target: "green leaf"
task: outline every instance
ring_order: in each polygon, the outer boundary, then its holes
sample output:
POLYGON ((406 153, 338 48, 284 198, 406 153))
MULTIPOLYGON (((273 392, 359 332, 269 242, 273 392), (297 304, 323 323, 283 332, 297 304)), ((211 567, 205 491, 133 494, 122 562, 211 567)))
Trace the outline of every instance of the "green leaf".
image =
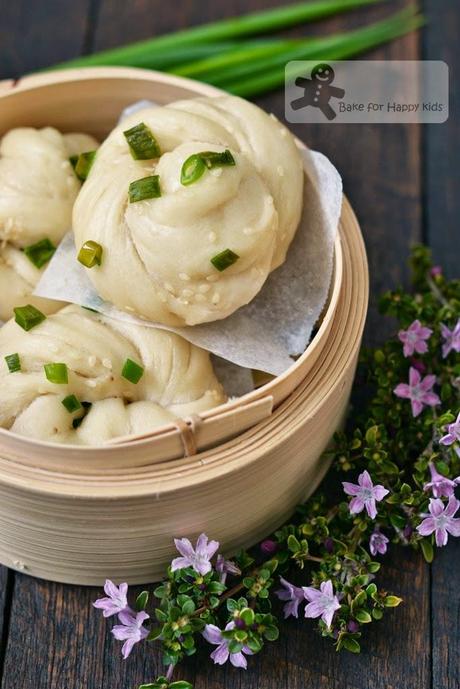
POLYGON ((299 551, 301 547, 300 543, 296 537, 292 534, 290 534, 287 540, 288 549, 292 552, 294 553, 299 551))
POLYGON ((371 597, 377 592, 377 587, 375 583, 372 583, 368 585, 366 589, 366 594, 371 597))
POLYGON ((147 637, 147 641, 154 641, 158 639, 161 636, 162 632, 162 627, 153 627, 155 628, 151 629, 147 637))
POLYGON ((255 615, 254 611, 250 608, 244 608, 240 613, 240 618, 242 619, 246 626, 250 626, 254 623, 255 615))
POLYGON ((158 621, 161 622, 167 622, 168 618, 167 614, 162 610, 160 608, 156 608, 155 611, 155 615, 158 621))
POLYGON ((352 610, 362 607, 366 602, 367 597, 365 591, 360 591, 357 595, 353 600, 351 606, 352 610))
POLYGON ((356 612, 355 611, 354 615, 357 621, 362 624, 366 624, 371 622, 372 621, 372 617, 371 616, 367 611, 363 610, 360 610, 356 612))
POLYGON ((427 563, 431 563, 433 561, 434 557, 434 550, 431 541, 427 539, 422 539, 420 542, 420 546, 425 560, 427 563))
POLYGON ((145 610, 146 607, 148 603, 149 598, 149 594, 147 591, 143 591, 136 597, 135 607, 138 612, 145 610))
POLYGON ((279 635, 279 631, 277 627, 273 625, 271 625, 265 629, 264 633, 264 637, 269 641, 275 641, 278 639, 279 635))
POLYGON ((174 682, 169 685, 169 689, 193 689, 193 685, 192 684, 188 682, 183 680, 179 680, 174 682))
POLYGON ((262 645, 261 641, 257 638, 256 637, 252 637, 247 640, 247 641, 245 645, 248 646, 253 653, 257 653, 262 649, 262 645))
POLYGON ((369 562, 367 566, 369 572, 371 573, 375 573, 379 571, 381 567, 381 565, 379 562, 371 561, 373 562, 369 562))
POLYGON ((406 525, 407 521, 406 517, 398 514, 393 513, 395 514, 390 514, 389 518, 392 525, 397 529, 403 529, 406 525))
POLYGON ((238 604, 234 599, 230 598, 226 601, 227 608, 229 612, 235 612, 237 609, 238 611, 238 604))
POLYGON ((240 653, 243 647, 243 644, 233 639, 231 639, 228 644, 228 648, 231 654, 232 653, 240 653))
POLYGON ((385 607, 395 607, 399 606, 402 601, 402 599, 398 597, 393 595, 389 595, 384 599, 384 603, 385 607))
POLYGON ((382 619, 383 615, 383 610, 380 608, 376 608, 378 607, 374 608, 373 607, 372 613, 371 613, 375 620, 378 620, 382 619))
POLYGON ((225 584, 216 581, 212 581, 208 586, 208 590, 210 593, 219 595, 223 593, 226 589, 226 588, 225 584))
POLYGON ((186 615, 190 615, 194 613, 196 608, 194 601, 190 598, 182 604, 182 612, 186 615))
POLYGON ((357 640, 349 637, 348 637, 344 637, 342 643, 343 647, 347 649, 349 651, 356 654, 360 653, 361 647, 360 649, 360 645, 357 640))
POLYGON ((236 630, 234 633, 234 638, 239 642, 243 643, 246 641, 247 637, 247 632, 244 630, 236 630))

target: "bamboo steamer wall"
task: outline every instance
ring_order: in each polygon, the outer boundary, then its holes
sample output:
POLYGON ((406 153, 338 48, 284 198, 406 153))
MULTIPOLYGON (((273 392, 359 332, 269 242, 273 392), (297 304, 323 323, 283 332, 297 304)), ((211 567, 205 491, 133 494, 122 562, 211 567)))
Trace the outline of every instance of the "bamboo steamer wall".
MULTIPOLYGON (((345 199, 335 251, 333 284, 321 325, 308 349, 286 373, 236 401, 207 412, 179 427, 172 424, 144 437, 123 439, 103 448, 68 447, 30 441, 0 430, 0 562, 38 577, 78 584, 101 584, 106 577, 140 584, 160 578, 173 553, 174 536, 195 536, 202 531, 220 541, 227 555, 255 542, 285 521, 296 505, 314 490, 328 467, 321 455, 332 435, 343 421, 350 393, 367 308, 368 288, 366 256, 357 220, 345 199)), ((102 139, 113 126, 122 108, 139 99, 148 98, 162 104, 179 98, 219 94, 218 90, 203 84, 149 71, 119 68, 94 68, 38 75, 14 82, 0 82, 0 135, 14 126, 55 126, 65 131, 87 131, 102 139)))

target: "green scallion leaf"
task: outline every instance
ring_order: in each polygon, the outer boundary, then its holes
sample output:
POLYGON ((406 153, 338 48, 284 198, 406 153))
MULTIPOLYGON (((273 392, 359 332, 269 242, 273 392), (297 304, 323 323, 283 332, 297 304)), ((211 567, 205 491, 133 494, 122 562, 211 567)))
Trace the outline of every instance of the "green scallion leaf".
POLYGON ((24 253, 33 264, 33 265, 39 269, 43 267, 51 258, 57 249, 47 237, 46 239, 41 240, 34 244, 24 248, 24 253))
POLYGON ((206 151, 198 154, 208 169, 223 166, 234 166, 236 163, 231 151, 227 149, 222 152, 206 151))
POLYGON ((161 197, 161 192, 158 175, 152 175, 154 176, 149 176, 133 181, 129 186, 129 202, 132 203, 148 199, 161 197))
POLYGON ((46 319, 45 315, 35 307, 29 304, 29 305, 14 308, 15 318, 15 322, 26 331, 30 330, 34 327, 38 325, 46 319))
POLYGON ((68 371, 66 363, 50 363, 44 365, 45 374, 48 381, 54 384, 68 384, 68 371))
POLYGON ((209 260, 217 270, 221 272, 225 270, 232 265, 239 259, 238 255, 229 249, 226 249, 209 260))
POLYGON ((63 405, 69 413, 73 413, 83 407, 75 395, 71 394, 66 397, 62 401, 63 405))
POLYGON ((95 266, 100 266, 102 261, 103 249, 101 245, 96 242, 92 240, 87 240, 82 246, 78 254, 77 258, 79 262, 87 268, 91 268, 95 266))
POLYGON ((83 182, 87 179, 89 173, 94 161, 96 154, 96 150, 82 153, 77 157, 75 156, 70 156, 69 160, 74 169, 76 175, 79 180, 83 182))
POLYGON ((144 368, 129 358, 125 362, 121 373, 122 377, 123 377, 132 383, 137 384, 141 378, 144 372, 144 368))
POLYGON ((136 160, 147 160, 157 158, 161 155, 160 149, 158 143, 150 129, 146 124, 142 122, 137 125, 123 132, 124 135, 128 143, 132 157, 136 160))
POLYGON ((8 355, 4 357, 10 373, 12 373, 17 372, 21 370, 21 366, 20 359, 18 353, 13 353, 15 354, 8 355))
POLYGON ((202 176, 206 169, 206 166, 199 154, 193 154, 186 159, 182 166, 181 173, 181 184, 185 186, 195 183, 202 176))

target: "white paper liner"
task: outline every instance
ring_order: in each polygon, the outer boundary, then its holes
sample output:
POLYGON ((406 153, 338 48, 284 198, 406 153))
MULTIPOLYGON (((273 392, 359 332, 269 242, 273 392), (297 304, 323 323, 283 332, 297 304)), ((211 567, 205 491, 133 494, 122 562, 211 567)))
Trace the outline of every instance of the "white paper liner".
POLYGON ((342 203, 342 184, 340 174, 322 153, 302 149, 305 170, 304 203, 302 218, 285 263, 270 275, 261 291, 253 301, 225 319, 192 327, 176 328, 150 322, 119 310, 98 296, 83 267, 78 263, 72 233, 66 234, 34 291, 35 295, 69 302, 92 308, 114 319, 173 331, 195 344, 226 360, 245 368, 261 370, 278 376, 292 364, 292 356, 303 352, 308 344, 314 326, 326 302, 332 274, 333 252, 342 203))

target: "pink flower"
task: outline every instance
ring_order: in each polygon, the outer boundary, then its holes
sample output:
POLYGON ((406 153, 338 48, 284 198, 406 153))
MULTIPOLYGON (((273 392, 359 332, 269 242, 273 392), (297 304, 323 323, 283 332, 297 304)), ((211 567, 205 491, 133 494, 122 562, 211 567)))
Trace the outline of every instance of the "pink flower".
POLYGON ((212 565, 210 561, 213 556, 219 547, 219 543, 213 540, 208 542, 207 537, 203 532, 198 538, 194 549, 189 539, 185 538, 173 540, 177 549, 182 557, 175 558, 172 562, 171 567, 172 571, 188 567, 192 567, 199 574, 204 575, 211 571, 212 565))
POLYGON ((385 554, 387 550, 387 546, 390 540, 377 528, 373 532, 370 537, 369 546, 372 556, 376 556, 378 554, 385 554))
POLYGON ((443 496, 448 497, 454 494, 455 486, 460 483, 460 476, 452 480, 438 473, 433 463, 430 462, 429 466, 431 475, 431 481, 426 483, 424 486, 424 491, 432 490, 433 495, 435 498, 439 498, 443 496))
POLYGON ((129 611, 124 611, 119 613, 118 617, 121 624, 113 627, 112 632, 113 636, 118 640, 124 640, 122 651, 123 658, 126 659, 130 654, 135 644, 146 638, 149 632, 142 624, 150 616, 144 611, 135 614, 129 611))
POLYGON ((380 485, 374 486, 368 471, 364 470, 358 477, 358 484, 347 482, 342 483, 345 493, 349 495, 354 496, 350 503, 349 508, 351 514, 355 514, 359 513, 365 508, 370 518, 374 519, 377 514, 376 503, 382 500, 389 492, 384 486, 380 485))
POLYGON ((429 508, 430 515, 426 515, 425 519, 421 523, 417 528, 420 535, 425 536, 431 535, 434 531, 437 546, 441 547, 446 545, 448 540, 448 533, 456 537, 460 536, 460 518, 453 518, 460 506, 460 502, 451 494, 447 506, 445 506, 441 499, 430 499, 429 508))
POLYGON ((405 331, 403 330, 399 331, 398 337, 404 345, 403 350, 404 357, 412 356, 416 352, 420 354, 426 353, 428 351, 428 347, 426 343, 433 331, 429 328, 422 326, 419 320, 415 320, 405 331))
POLYGON ((282 577, 280 577, 280 583, 285 588, 274 591, 280 601, 287 601, 283 607, 284 617, 286 618, 292 615, 296 618, 298 618, 298 612, 299 604, 304 601, 305 597, 303 588, 293 585, 282 577))
MULTIPOLYGON (((229 659, 232 666, 247 669, 247 661, 244 655, 253 655, 252 651, 245 645, 239 653, 230 653, 228 646, 229 640, 222 637, 222 632, 217 626, 207 623, 203 632, 203 636, 208 642, 217 646, 210 656, 213 660, 215 664, 224 665, 229 659)), ((225 631, 235 628, 234 622, 230 622, 225 626, 225 631)))
POLYGON ((237 575, 241 574, 241 570, 234 562, 230 560, 226 560, 220 553, 217 558, 216 565, 216 570, 220 575, 220 579, 221 583, 225 583, 228 574, 237 575))
POLYGON ((436 265, 431 268, 430 273, 431 277, 437 277, 441 275, 442 275, 442 267, 438 265, 436 265))
POLYGON ((320 584, 320 590, 313 587, 303 587, 304 595, 307 600, 310 601, 305 610, 305 618, 315 618, 320 617, 329 629, 330 628, 335 611, 341 607, 337 596, 334 595, 332 582, 329 580, 320 584))
POLYGON ((441 323, 441 334, 444 340, 442 347, 442 355, 445 359, 451 351, 460 352, 460 318, 452 330, 451 330, 445 325, 441 323))
MULTIPOLYGON (((455 422, 447 425, 447 434, 441 438, 439 442, 444 445, 447 446, 460 442, 460 411, 455 422)), ((457 446, 456 451, 457 455, 460 456, 460 448, 457 446)))
POLYGON ((108 597, 97 599, 93 604, 94 608, 102 609, 104 618, 105 616, 106 618, 130 609, 128 605, 127 598, 128 587, 127 583, 123 583, 118 587, 111 581, 107 579, 104 586, 104 590, 108 597))
POLYGON ((437 394, 432 392, 432 388, 436 381, 435 375, 427 375, 422 379, 421 375, 414 367, 410 367, 409 374, 409 384, 401 383, 393 391, 396 396, 411 400, 411 407, 413 416, 416 417, 421 413, 425 405, 432 406, 440 404, 440 400, 437 394))

